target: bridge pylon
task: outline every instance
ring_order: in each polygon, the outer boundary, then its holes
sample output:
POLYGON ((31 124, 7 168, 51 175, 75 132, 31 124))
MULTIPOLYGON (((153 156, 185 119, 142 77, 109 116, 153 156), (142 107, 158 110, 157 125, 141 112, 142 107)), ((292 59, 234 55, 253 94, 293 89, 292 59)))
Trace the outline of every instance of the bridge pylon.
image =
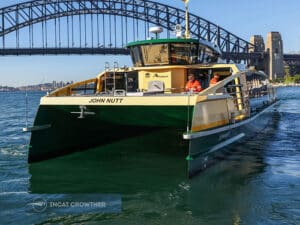
MULTIPOLYGON (((253 35, 250 39, 250 43, 254 45, 249 49, 250 54, 251 53, 260 53, 263 55, 264 55, 265 47, 265 45, 263 37, 260 35, 253 35)), ((266 66, 264 57, 260 57, 262 58, 255 58, 250 60, 250 65, 255 66, 255 67, 257 70, 261 70, 265 71, 266 66)))
POLYGON ((266 45, 266 49, 267 57, 265 61, 266 61, 266 68, 265 72, 269 75, 269 79, 272 80, 277 79, 275 78, 280 78, 284 77, 283 50, 283 43, 280 32, 269 32, 267 35, 266 45))

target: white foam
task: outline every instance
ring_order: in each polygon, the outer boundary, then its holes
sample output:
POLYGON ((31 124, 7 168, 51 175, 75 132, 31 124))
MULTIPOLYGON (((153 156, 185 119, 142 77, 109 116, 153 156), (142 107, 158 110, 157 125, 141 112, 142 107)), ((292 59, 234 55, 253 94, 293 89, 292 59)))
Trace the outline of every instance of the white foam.
POLYGON ((13 179, 1 181, 0 183, 7 183, 20 182, 24 182, 25 180, 25 182, 29 181, 29 178, 19 178, 17 179, 13 179))
POLYGON ((24 191, 19 191, 21 192, 0 192, 0 195, 17 195, 15 194, 22 195, 29 195, 29 193, 24 191))
POLYGON ((0 148, 0 153, 3 155, 19 156, 25 156, 26 154, 27 153, 16 150, 10 149, 5 148, 5 150, 3 147, 1 150, 0 148))

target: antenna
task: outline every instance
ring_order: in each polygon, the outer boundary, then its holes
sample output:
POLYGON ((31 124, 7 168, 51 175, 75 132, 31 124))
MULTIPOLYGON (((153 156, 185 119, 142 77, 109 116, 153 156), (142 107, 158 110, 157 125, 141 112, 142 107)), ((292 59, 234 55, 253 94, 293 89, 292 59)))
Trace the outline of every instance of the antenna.
POLYGON ((181 38, 182 36, 182 32, 181 25, 180 24, 176 24, 175 27, 175 32, 176 38, 181 38))
POLYGON ((185 7, 186 13, 185 12, 186 27, 185 34, 185 38, 188 39, 190 38, 189 23, 189 17, 188 8, 188 4, 189 0, 181 0, 185 3, 185 7))

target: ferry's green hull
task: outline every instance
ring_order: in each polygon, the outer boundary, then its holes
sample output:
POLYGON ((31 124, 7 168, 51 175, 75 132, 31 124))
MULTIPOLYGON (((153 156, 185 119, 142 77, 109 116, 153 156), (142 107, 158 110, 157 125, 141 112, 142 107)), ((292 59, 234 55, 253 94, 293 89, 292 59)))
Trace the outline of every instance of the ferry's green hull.
MULTIPOLYGON (((42 127, 32 132, 29 153, 29 162, 35 162, 44 160, 97 146, 112 146, 119 143, 117 151, 130 148, 139 148, 143 149, 171 157, 175 157, 187 162, 187 173, 189 177, 206 168, 215 161, 221 149, 242 141, 246 138, 251 138, 271 124, 273 119, 272 118, 274 102, 246 120, 226 126, 201 132, 190 133, 192 138, 185 138, 183 134, 186 132, 187 125, 189 125, 188 112, 190 113, 189 118, 192 118, 193 106, 189 109, 185 106, 87 106, 86 111, 94 114, 80 118, 79 110, 79 106, 71 106, 41 105, 39 109, 35 120, 34 127, 42 127), (205 135, 197 137, 192 136, 202 133, 205 135), (150 136, 155 137, 154 139, 145 138, 150 136), (219 133, 218 129, 223 129, 219 133)), ((99 162, 106 159, 98 158, 99 162)))
MULTIPOLYGON (((158 132, 161 130, 171 130, 168 134, 165 131, 162 138, 172 142, 182 141, 188 146, 188 141, 182 140, 182 135, 187 126, 187 115, 188 111, 187 106, 93 106, 88 106, 86 111, 93 113, 95 115, 87 115, 83 118, 78 118, 80 115, 71 112, 80 112, 79 106, 40 105, 39 109, 34 122, 34 127, 46 127, 43 129, 32 131, 29 153, 29 162, 41 161, 50 158, 80 150, 84 150, 90 147, 105 145, 125 139, 134 137, 138 138, 146 134, 153 132, 158 132)), ((153 148, 155 148, 155 142, 160 140, 153 140, 153 148)), ((189 112, 193 111, 191 106, 189 112)), ((186 155, 188 148, 186 147, 186 155)))

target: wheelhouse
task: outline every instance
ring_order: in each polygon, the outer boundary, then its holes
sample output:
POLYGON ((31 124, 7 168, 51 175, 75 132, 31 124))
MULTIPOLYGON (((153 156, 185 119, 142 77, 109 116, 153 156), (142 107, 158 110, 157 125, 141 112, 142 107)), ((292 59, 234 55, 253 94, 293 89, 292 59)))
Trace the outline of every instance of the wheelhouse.
POLYGON ((208 46, 207 43, 202 42, 196 39, 184 39, 179 38, 175 39, 152 39, 130 43, 126 46, 130 51, 131 56, 134 67, 140 67, 159 66, 163 65, 167 66, 174 65, 192 65, 196 64, 216 62, 220 53, 217 49, 212 46, 208 46))

